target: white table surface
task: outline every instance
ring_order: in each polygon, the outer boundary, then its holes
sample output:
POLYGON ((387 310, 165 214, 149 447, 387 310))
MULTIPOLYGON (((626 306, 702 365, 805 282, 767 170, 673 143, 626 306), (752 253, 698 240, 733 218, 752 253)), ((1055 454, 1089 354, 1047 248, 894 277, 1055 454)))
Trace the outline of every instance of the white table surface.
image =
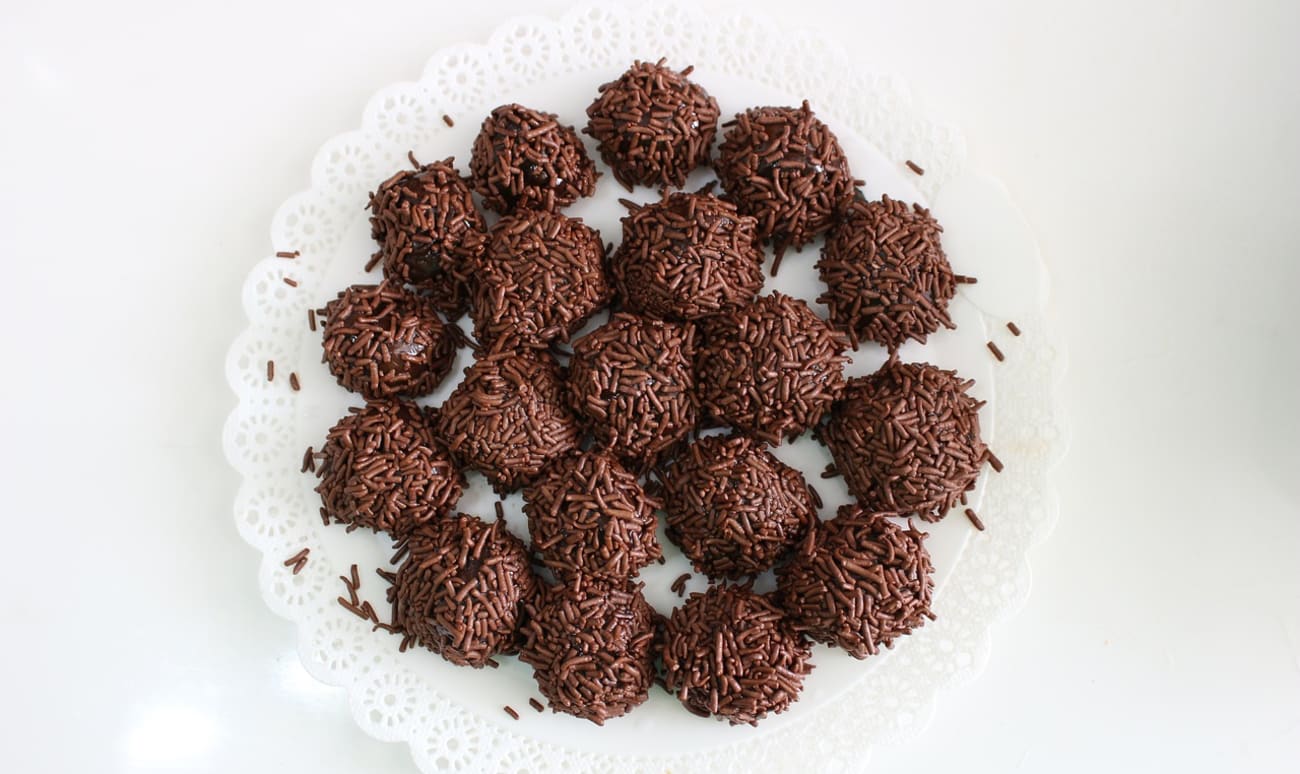
MULTIPOLYGON (((783 3, 753 2, 790 23, 821 25, 856 49, 865 65, 897 71, 944 116, 965 128, 973 164, 1001 176, 1035 229, 1053 276, 1052 320, 1070 348, 1066 396, 1075 443, 1058 476, 1061 516, 1055 535, 1034 552, 1035 590, 1021 614, 997 627, 991 661, 978 681, 943 696, 933 726, 913 744, 875 752, 879 771, 1281 771, 1300 761, 1300 352, 1295 328, 1300 280, 1300 5, 1287 2, 1003 2, 783 3)), ((565 2, 271 3, 242 0, 187 10, 182 3, 3 3, 0 16, 0 256, 7 274, 0 309, 5 334, 0 441, 6 592, 0 600, 0 770, 11 772, 212 771, 412 772, 405 748, 369 740, 351 723, 341 691, 315 684, 298 665, 289 625, 266 610, 256 592, 256 554, 237 537, 230 513, 236 478, 222 458, 218 432, 233 402, 221 376, 225 347, 243 326, 238 297, 244 272, 268 250, 268 221, 277 204, 307 183, 309 160, 323 140, 355 126, 366 97, 386 83, 417 77, 426 57, 443 44, 484 39, 499 18, 523 12, 560 14, 565 2)))

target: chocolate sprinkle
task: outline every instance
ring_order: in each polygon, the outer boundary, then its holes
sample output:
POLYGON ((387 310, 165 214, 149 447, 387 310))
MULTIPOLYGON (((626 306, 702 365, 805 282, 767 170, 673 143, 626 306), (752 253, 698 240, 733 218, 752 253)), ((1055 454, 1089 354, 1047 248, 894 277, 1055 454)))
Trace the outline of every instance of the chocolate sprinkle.
POLYGON ((392 399, 368 403, 364 408, 353 408, 330 429, 322 450, 323 460, 317 473, 321 480, 317 487, 327 514, 333 521, 401 536, 418 526, 438 519, 452 510, 462 494, 466 481, 434 434, 429 411, 407 402, 392 399))
POLYGON ((395 602, 394 628, 414 637, 417 642, 455 664, 482 668, 493 655, 514 652, 516 632, 523 605, 531 600, 537 589, 524 546, 501 522, 489 522, 461 513, 415 530, 408 538, 409 553, 397 571, 396 583, 390 590, 390 600, 395 602))
POLYGON ((479 356, 441 408, 435 429, 461 464, 480 471, 490 480, 498 494, 513 491, 537 476, 546 462, 576 448, 580 439, 578 423, 564 403, 560 374, 555 361, 545 352, 496 350, 479 356))
POLYGON ((855 182, 846 158, 834 134, 818 119, 805 101, 800 108, 780 107, 759 107, 739 114, 724 136, 715 165, 718 176, 729 197, 735 200, 741 212, 757 218, 759 236, 773 240, 778 255, 789 245, 797 249, 828 228, 853 199, 855 182))
POLYGON ((740 578, 757 574, 772 567, 802 539, 817 518, 812 495, 801 474, 772 455, 761 442, 742 436, 711 436, 694 442, 660 473, 669 538, 679 545, 696 569, 714 578, 740 578))
POLYGON ((776 445, 784 437, 793 438, 815 425, 843 389, 846 341, 802 301, 777 292, 761 297, 740 311, 710 318, 703 323, 704 344, 698 349, 697 364, 698 389, 702 406, 712 415, 741 431, 776 445))
POLYGON ((459 342, 457 334, 440 320, 433 304, 427 299, 388 281, 379 285, 352 285, 326 306, 328 320, 324 327, 323 360, 342 386, 371 400, 389 397, 418 397, 431 393, 450 371, 459 342))
POLYGON ((927 534, 911 528, 903 529, 883 518, 888 514, 867 514, 858 504, 843 505, 835 518, 823 523, 806 539, 789 565, 778 569, 778 597, 795 629, 818 641, 837 645, 859 660, 893 645, 894 640, 925 624, 933 590, 933 566, 923 541, 927 534))
POLYGON ((925 172, 924 169, 919 166, 911 160, 907 160, 905 163, 908 168, 913 172, 918 175, 924 175, 925 172))
POLYGON ((519 720, 520 716, 519 716, 518 712, 508 705, 503 706, 503 711, 515 720, 519 720))
POLYGON ((482 257, 469 265, 474 286, 472 315, 476 339, 488 345, 499 339, 516 339, 522 346, 544 348, 557 339, 566 340, 612 299, 614 293, 604 273, 605 249, 599 233, 579 220, 555 213, 526 211, 500 220, 490 231, 488 246, 482 257))
POLYGON ((757 220, 739 213, 734 204, 707 194, 672 193, 660 201, 633 209, 622 221, 623 241, 609 261, 614 284, 626 308, 657 318, 673 320, 696 320, 725 311, 735 311, 751 301, 763 284, 762 264, 765 257, 756 235, 757 220))
POLYGON ((501 214, 509 214, 518 209, 541 209, 554 211, 593 193, 599 173, 573 127, 559 125, 557 115, 536 111, 514 103, 496 108, 484 121, 473 145, 470 167, 474 189, 482 196, 485 206, 501 214))
POLYGON ((527 516, 534 551, 540 554, 543 563, 563 581, 578 575, 623 582, 662 555, 655 534, 657 523, 655 511, 659 504, 647 496, 636 477, 609 455, 595 452, 574 452, 550 462, 537 479, 524 488, 524 512, 527 516))
POLYGON ((716 715, 734 724, 755 724, 769 713, 780 713, 799 697, 804 677, 811 671, 809 643, 793 630, 780 609, 765 597, 743 587, 716 586, 703 593, 692 593, 683 606, 674 609, 666 624, 663 656, 665 687, 696 715, 716 715))
POLYGON ((382 183, 369 199, 371 235, 381 245, 377 254, 383 262, 385 276, 397 282, 410 284, 427 293, 437 309, 453 319, 460 316, 468 307, 468 290, 458 274, 483 251, 485 240, 485 221, 474 205, 469 187, 455 168, 453 157, 398 172, 382 183))
POLYGON ((530 697, 529 701, 529 705, 536 711, 540 713, 544 711, 544 705, 535 698, 530 697))
POLYGON ((961 381, 955 373, 927 364, 904 364, 893 358, 873 375, 851 380, 842 399, 819 431, 851 493, 870 511, 914 514, 927 521, 938 521, 953 507, 963 492, 973 489, 987 451, 979 432, 978 403, 966 393, 974 381, 961 381))
POLYGON ((644 462, 650 463, 683 440, 697 423, 698 413, 694 374, 695 330, 692 324, 670 323, 622 313, 575 343, 567 381, 570 404, 599 445, 634 465, 644 462))
POLYGON ((964 513, 973 526, 980 531, 985 531, 985 526, 973 509, 967 508, 964 509, 964 513))
POLYGON ((448 114, 443 114, 441 118, 445 125, 449 127, 454 127, 454 121, 448 114))
POLYGON ((288 259, 295 259, 301 255, 300 251, 295 250, 293 251, 279 251, 275 253, 276 257, 288 259))
POLYGON ((997 346, 993 341, 987 342, 987 347, 994 356, 999 362, 1004 361, 1005 357, 1001 350, 997 346))
POLYGON ((942 229, 925 208, 884 197, 878 202, 855 201, 828 238, 816 267, 826 290, 817 300, 827 305, 831 322, 849 335, 855 347, 859 339, 873 340, 893 351, 910 338, 925 343, 927 336, 942 327, 955 328, 946 309, 957 288, 939 239, 942 229))
POLYGON ((1009 321, 1006 325, 1007 329, 1015 336, 1021 336, 1021 329, 1013 322, 1009 321))
POLYGON ((275 365, 273 360, 268 360, 266 367, 266 372, 267 382, 274 381, 275 365))
POLYGON ((300 391, 301 387, 299 379, 296 372, 291 372, 289 377, 289 381, 292 391, 300 391))
POLYGON ((623 715, 646 700, 655 675, 655 614, 638 590, 581 583, 551 590, 535 609, 531 608, 528 622, 523 626, 520 659, 534 668, 534 677, 541 693, 547 698, 552 708, 602 725, 608 719, 623 715))
POLYGON ((281 279, 287 286, 295 288, 300 284, 295 280, 286 276, 281 279))
POLYGON ((679 74, 664 66, 665 59, 654 64, 638 61, 617 79, 599 87, 600 95, 587 109, 589 123, 584 132, 595 138, 602 158, 612 169, 617 180, 630 190, 635 185, 682 187, 693 169, 708 162, 720 112, 716 101, 702 88, 685 77, 691 68, 679 74))

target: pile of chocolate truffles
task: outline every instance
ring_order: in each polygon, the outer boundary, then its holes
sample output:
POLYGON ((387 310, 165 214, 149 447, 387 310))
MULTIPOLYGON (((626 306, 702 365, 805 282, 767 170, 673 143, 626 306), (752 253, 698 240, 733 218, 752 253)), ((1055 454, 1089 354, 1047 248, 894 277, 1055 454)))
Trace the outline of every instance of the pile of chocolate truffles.
POLYGON ((511 103, 484 118, 463 177, 453 157, 396 172, 371 193, 367 207, 383 282, 347 287, 323 307, 323 363, 360 401, 326 434, 315 468, 325 522, 386 533, 396 542, 395 571, 385 572, 392 620, 377 625, 458 665, 481 668, 514 653, 534 670, 537 687, 552 709, 600 724, 634 710, 660 684, 692 714, 752 724, 797 702, 818 641, 861 660, 930 620, 934 566, 912 519, 938 521, 972 490, 987 458, 970 381, 929 364, 900 362, 896 349, 954 325, 946 310, 957 289, 935 218, 921 205, 865 195, 835 134, 808 105, 753 107, 722 123, 717 101, 685 71, 641 61, 598 89, 583 131, 594 142, 598 164, 577 130, 555 114, 511 103), (854 500, 824 521, 817 492, 771 449, 809 432, 827 447, 854 500), (766 245, 778 256, 822 236, 823 317, 806 300, 763 290, 766 245), (602 163, 622 187, 660 189, 649 204, 628 203, 618 246, 563 209, 597 193, 602 163), (710 584, 673 610, 657 611, 646 599, 638 573, 663 559, 667 539, 710 584), (512 534, 499 505, 495 518, 457 512, 460 496, 480 474, 502 498, 521 490, 528 535, 512 534), (879 373, 847 380, 848 351, 873 341, 891 352, 879 373), (474 358, 440 405, 431 400, 466 345, 474 358), (692 172, 713 167, 720 189, 681 191, 692 172), (771 572, 776 589, 760 594, 754 581, 771 572), (455 323, 465 313, 472 322, 472 340, 455 323))

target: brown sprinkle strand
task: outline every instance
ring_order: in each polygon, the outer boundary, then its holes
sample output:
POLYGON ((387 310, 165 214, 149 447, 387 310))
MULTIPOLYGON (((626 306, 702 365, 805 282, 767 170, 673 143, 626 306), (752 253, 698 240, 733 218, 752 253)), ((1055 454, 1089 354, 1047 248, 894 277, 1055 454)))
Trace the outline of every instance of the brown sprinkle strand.
POLYGON ((316 313, 315 309, 308 308, 307 313, 310 331, 317 331, 316 313))
POLYGON ((985 531, 985 526, 973 509, 967 508, 964 509, 964 513, 973 526, 980 531, 985 531))
POLYGON ((455 124, 453 119, 447 114, 442 114, 442 120, 445 125, 449 127, 454 127, 455 124))
POLYGON ((292 278, 286 276, 282 278, 284 284, 294 288, 298 287, 299 283, 292 278))
POLYGON ((997 346, 993 341, 988 341, 987 346, 998 361, 1004 361, 1005 357, 1001 350, 997 346))
MULTIPOLYGON (((305 473, 311 471, 315 472, 315 455, 312 447, 308 446, 304 454, 300 473, 305 473)), ((328 520, 326 522, 328 525, 328 520)))
POLYGON ((300 256, 300 251, 296 250, 291 251, 279 251, 275 253, 276 257, 288 259, 294 259, 300 256))
POLYGON ((295 565, 307 558, 310 552, 310 548, 303 548, 288 559, 283 562, 283 566, 288 567, 295 565))
POLYGON ((535 698, 530 698, 529 701, 530 706, 536 711, 540 713, 544 711, 544 705, 539 701, 535 698))
POLYGON ((991 450, 987 452, 987 459, 990 465, 995 471, 1001 473, 1004 469, 1003 463, 991 450))
POLYGON ((291 372, 289 379, 290 387, 291 385, 292 390, 297 391, 301 390, 300 382, 296 372, 291 372))
POLYGON ((958 284, 977 284, 979 280, 975 277, 964 275, 954 274, 954 281, 958 284))
POLYGON ((267 381, 274 381, 275 365, 273 360, 268 360, 266 367, 267 381))
POLYGON ((913 172, 918 175, 924 175, 924 169, 912 161, 908 159, 905 163, 908 168, 913 172))
POLYGON ((1020 336, 1021 332, 1020 328, 1013 322, 1009 321, 1006 325, 1007 329, 1015 336, 1020 336))
POLYGON ((506 706, 502 707, 506 714, 507 714, 515 720, 519 720, 520 717, 517 711, 507 704, 506 706))

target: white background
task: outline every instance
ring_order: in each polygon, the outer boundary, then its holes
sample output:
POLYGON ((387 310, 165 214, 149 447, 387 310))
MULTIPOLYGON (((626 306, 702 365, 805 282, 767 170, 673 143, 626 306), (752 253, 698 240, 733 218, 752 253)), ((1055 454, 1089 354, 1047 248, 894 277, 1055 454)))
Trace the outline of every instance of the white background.
MULTIPOLYGON (((1053 277, 1052 317, 1070 352, 1065 394, 1075 441, 1057 477, 1062 517, 1052 538, 1034 552, 1035 590, 1021 614, 996 628, 992 658, 979 680, 942 697, 933 726, 914 744, 875 752, 879 771, 1283 771, 1300 760, 1300 351, 1296 330, 1300 258, 1300 6, 1292 2, 1144 2, 831 2, 751 3, 792 24, 825 28, 873 69, 899 72, 939 114, 965 128, 972 164, 1002 178, 1034 227, 1053 277)), ((443 44, 484 39, 500 18, 524 12, 559 15, 566 2, 288 3, 22 3, 0 5, 0 259, 3 265, 0 437, 5 592, 0 598, 0 770, 16 772, 187 771, 410 772, 406 749, 369 740, 352 724, 341 692, 314 683, 298 666, 289 625, 263 608, 256 586, 256 554, 237 537, 230 512, 236 479, 220 455, 220 426, 233 401, 221 375, 225 348, 244 323, 237 298, 245 271, 270 248, 266 232, 275 206, 308 183, 308 162, 323 140, 356 126, 366 97, 385 84, 417 78, 426 58, 443 44)))

